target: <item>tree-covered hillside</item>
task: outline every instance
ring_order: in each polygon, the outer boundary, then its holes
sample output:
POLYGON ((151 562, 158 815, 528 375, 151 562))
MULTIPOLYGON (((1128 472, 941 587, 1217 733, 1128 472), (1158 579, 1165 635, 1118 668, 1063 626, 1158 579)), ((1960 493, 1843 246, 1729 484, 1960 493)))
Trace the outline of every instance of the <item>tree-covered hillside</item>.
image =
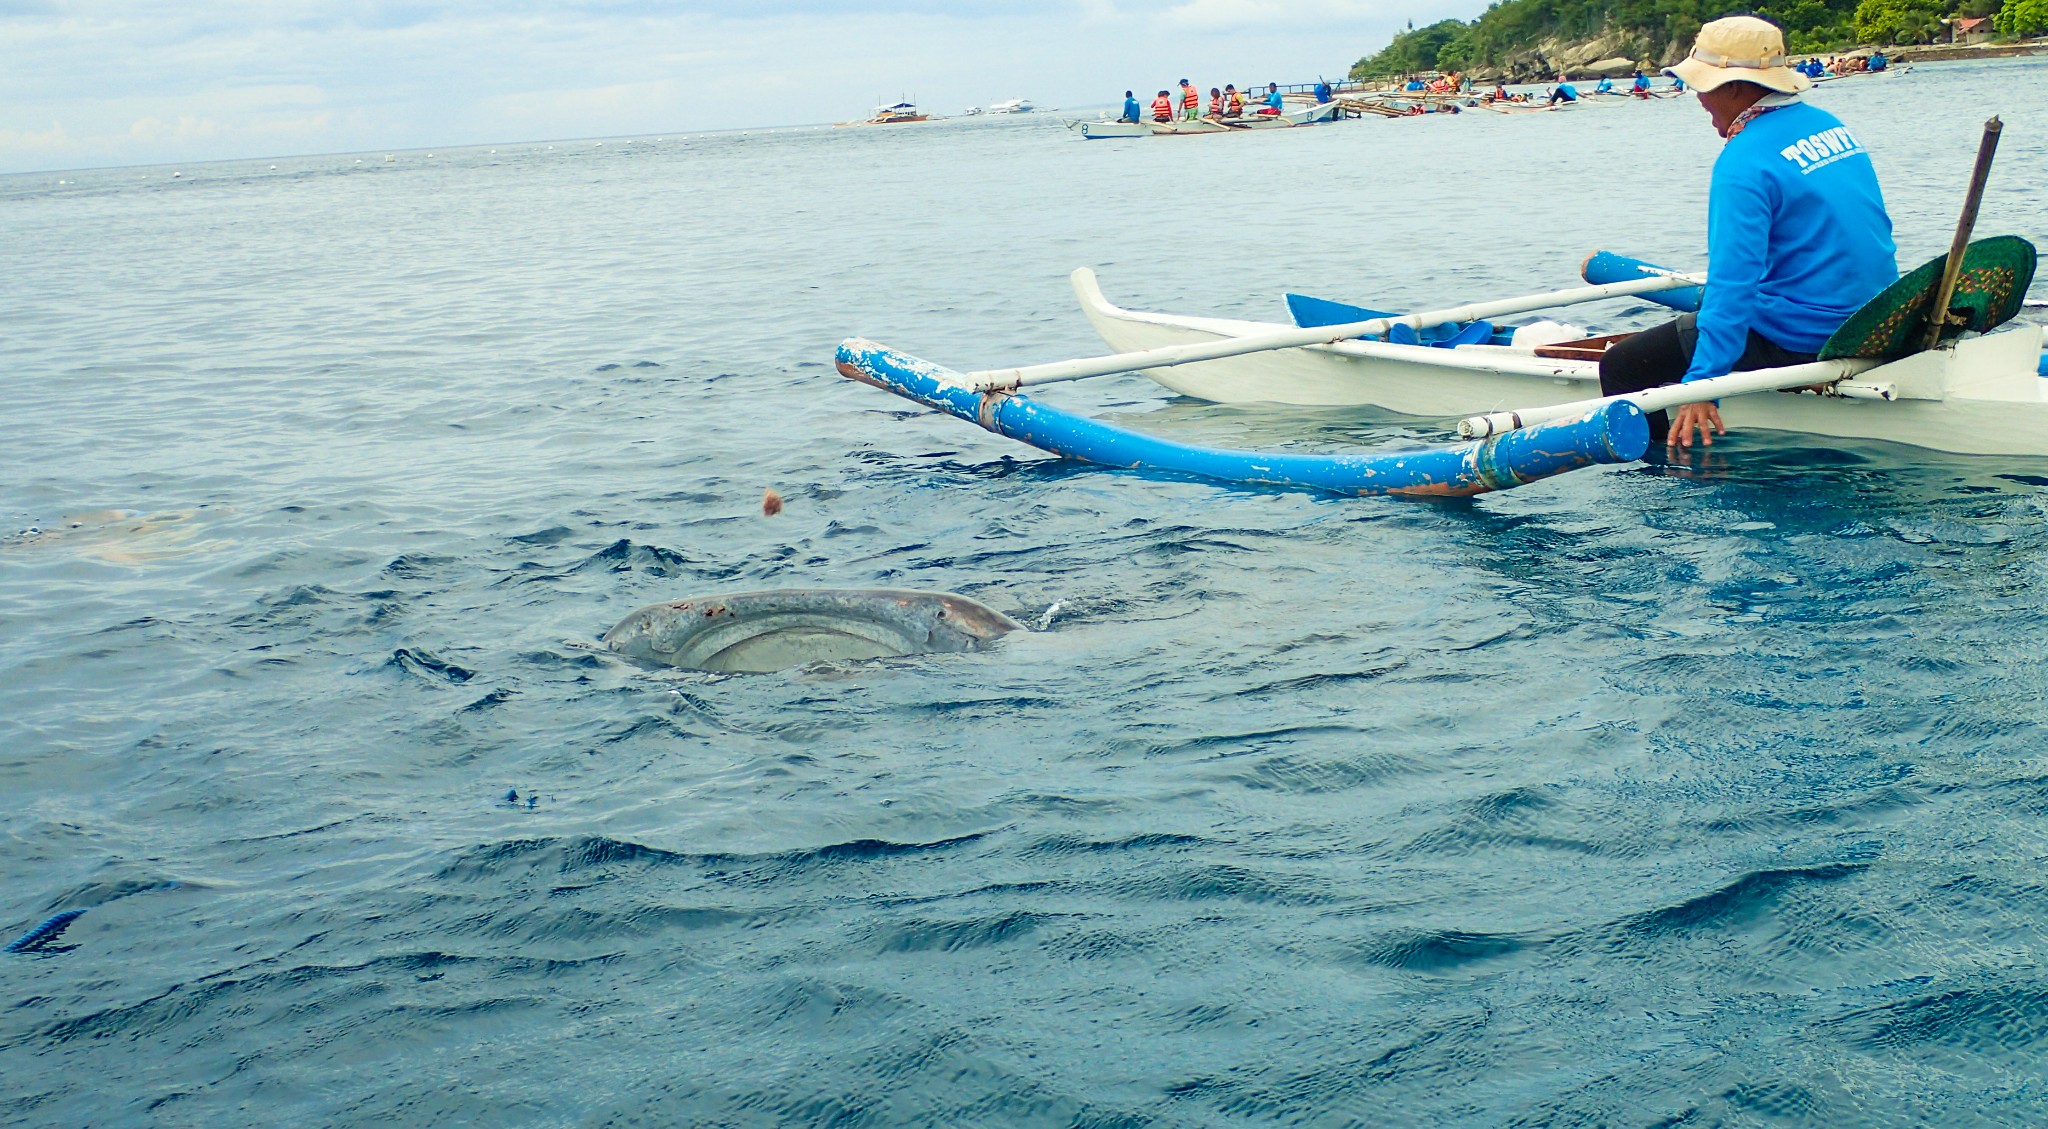
POLYGON ((1427 71, 1543 69, 1533 54, 1545 43, 1605 43, 1614 53, 1654 60, 1670 60, 1684 53, 1702 22, 1732 14, 1759 14, 1785 27, 1790 52, 1820 53, 1859 44, 1927 43, 1946 37, 1943 18, 1994 15, 1999 32, 2010 37, 2048 30, 2048 0, 2007 0, 2001 12, 1999 0, 1766 0, 1755 6, 1732 6, 1729 0, 1500 0, 1471 22, 1453 19, 1401 32, 1385 50, 1360 60, 1350 71, 1354 78, 1369 79, 1427 71))

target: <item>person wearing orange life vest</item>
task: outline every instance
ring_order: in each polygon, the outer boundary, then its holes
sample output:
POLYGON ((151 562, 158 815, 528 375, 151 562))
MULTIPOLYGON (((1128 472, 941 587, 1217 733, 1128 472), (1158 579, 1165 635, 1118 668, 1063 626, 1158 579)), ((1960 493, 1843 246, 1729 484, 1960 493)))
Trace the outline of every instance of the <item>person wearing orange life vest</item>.
POLYGON ((1162 88, 1151 104, 1152 118, 1154 122, 1169 123, 1173 121, 1174 113, 1172 100, 1168 91, 1162 88))
POLYGON ((1208 106, 1207 117, 1219 119, 1223 116, 1225 105, 1223 94, 1218 88, 1211 88, 1208 106))
POLYGON ((1188 79, 1182 78, 1179 83, 1181 90, 1181 104, 1185 120, 1194 121, 1200 116, 1200 97, 1198 89, 1192 85, 1188 79))
POLYGON ((1223 117, 1239 117, 1243 115, 1245 102, 1242 93, 1237 90, 1233 84, 1226 84, 1224 91, 1226 105, 1223 117))

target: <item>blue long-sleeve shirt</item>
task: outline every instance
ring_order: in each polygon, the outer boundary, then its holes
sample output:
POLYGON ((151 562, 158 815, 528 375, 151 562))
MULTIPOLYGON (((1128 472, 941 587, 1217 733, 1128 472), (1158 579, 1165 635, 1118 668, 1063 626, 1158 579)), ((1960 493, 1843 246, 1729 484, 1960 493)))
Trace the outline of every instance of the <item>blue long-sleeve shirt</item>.
POLYGON ((1134 97, 1127 98, 1123 106, 1123 115, 1120 121, 1133 122, 1142 121, 1140 104, 1134 97))
POLYGON ((1724 148, 1713 168, 1708 216, 1709 280, 1697 318, 1697 341, 1686 382, 1728 374, 1745 350, 1750 329, 1786 349, 1814 353, 1846 318, 1898 277, 1892 230, 1871 160, 1847 128, 1829 112, 1795 101, 1754 118, 1724 148))

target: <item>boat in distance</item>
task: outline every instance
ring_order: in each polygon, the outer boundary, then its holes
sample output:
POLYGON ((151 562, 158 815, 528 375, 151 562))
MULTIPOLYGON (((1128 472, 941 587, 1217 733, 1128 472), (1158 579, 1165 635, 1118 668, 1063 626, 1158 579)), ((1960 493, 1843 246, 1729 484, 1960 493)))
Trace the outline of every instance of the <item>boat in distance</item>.
POLYGON ((1066 125, 1086 139, 1098 139, 1217 134, 1290 127, 1332 121, 1340 107, 1336 102, 1317 105, 1291 107, 1276 115, 1247 115, 1235 118, 1202 117, 1192 120, 1130 122, 1121 120, 1067 120, 1066 125))
MULTIPOLYGON (((1517 346, 1509 333, 1490 331, 1431 343, 1352 339, 1139 371, 1175 393, 1212 402, 1376 407, 1402 414, 1446 419, 1572 403, 1599 398, 1598 356, 1610 339, 1517 346)), ((1824 391, 1746 395, 1727 398, 1721 408, 1727 426, 1887 441, 1956 453, 2048 456, 2048 380, 2042 376, 2044 331, 2035 324, 2014 320, 1983 334, 1965 334, 1937 348, 1866 369, 1824 391)), ((1374 311, 1289 294, 1296 324, 1125 310, 1106 299, 1092 270, 1081 267, 1070 277, 1084 312, 1100 336, 1118 353, 1266 335, 1306 326, 1352 322, 1374 311)))
POLYGON ((904 124, 928 121, 931 115, 920 113, 914 103, 907 101, 901 101, 894 104, 877 106, 870 118, 858 121, 835 123, 841 126, 850 126, 904 124))

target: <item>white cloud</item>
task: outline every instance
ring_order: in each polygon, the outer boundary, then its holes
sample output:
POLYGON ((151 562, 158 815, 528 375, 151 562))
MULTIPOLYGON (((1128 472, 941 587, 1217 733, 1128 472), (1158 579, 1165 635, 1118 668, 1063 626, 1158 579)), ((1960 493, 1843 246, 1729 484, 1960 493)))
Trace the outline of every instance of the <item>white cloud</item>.
POLYGON ((55 123, 47 130, 20 130, 0 128, 0 155, 19 154, 33 157, 66 154, 76 151, 76 144, 61 125, 55 123))
POLYGON ((1169 9, 1166 15, 1168 21, 1192 28, 1208 30, 1227 30, 1264 26, 1317 26, 1326 33, 1332 23, 1359 23, 1388 20, 1386 5, 1375 0, 1188 0, 1169 9))

